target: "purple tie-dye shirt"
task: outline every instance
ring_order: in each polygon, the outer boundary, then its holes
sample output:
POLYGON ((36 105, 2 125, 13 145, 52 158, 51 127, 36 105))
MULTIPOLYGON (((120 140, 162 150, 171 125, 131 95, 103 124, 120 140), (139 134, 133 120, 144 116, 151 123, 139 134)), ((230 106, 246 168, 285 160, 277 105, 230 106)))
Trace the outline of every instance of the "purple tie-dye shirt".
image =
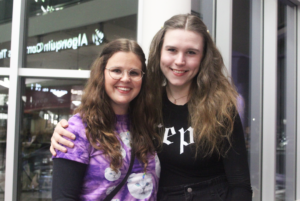
MULTIPOLYGON (((69 127, 66 129, 76 135, 76 139, 73 141, 75 145, 74 148, 66 148, 68 149, 67 153, 58 152, 56 158, 63 158, 81 163, 87 164, 88 166, 84 179, 82 193, 80 196, 81 200, 103 200, 122 180, 125 176, 130 165, 131 151, 130 142, 129 121, 127 115, 117 115, 116 132, 122 146, 121 151, 123 158, 123 165, 118 173, 112 171, 109 165, 109 161, 106 159, 101 151, 94 149, 86 138, 85 127, 80 116, 77 114, 69 119, 69 127)), ((156 200, 160 171, 160 164, 156 153, 155 156, 149 155, 148 162, 147 173, 144 175, 143 166, 135 157, 135 159, 132 170, 127 181, 117 194, 113 197, 112 201, 123 201, 121 200, 132 201, 140 200, 149 201, 156 200)))

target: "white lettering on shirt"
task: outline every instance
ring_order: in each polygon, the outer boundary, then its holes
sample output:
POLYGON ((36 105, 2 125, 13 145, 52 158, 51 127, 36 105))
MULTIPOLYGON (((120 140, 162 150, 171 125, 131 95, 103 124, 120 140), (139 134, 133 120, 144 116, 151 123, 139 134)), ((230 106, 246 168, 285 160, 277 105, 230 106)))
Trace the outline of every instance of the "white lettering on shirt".
POLYGON ((184 151, 184 146, 187 146, 193 143, 194 143, 193 134, 193 128, 189 127, 185 132, 183 128, 182 128, 179 130, 180 134, 180 153, 181 155, 184 151), (189 138, 190 138, 189 142, 190 141, 189 143, 185 141, 184 140, 184 135, 188 130, 190 135, 189 138))
POLYGON ((174 127, 170 127, 172 128, 165 128, 165 130, 163 142, 164 143, 168 145, 172 144, 174 142, 169 141, 167 138, 172 136, 176 134, 174 127), (171 135, 168 136, 169 130, 171 131, 171 135))
MULTIPOLYGON (((180 130, 178 130, 180 134, 180 154, 184 153, 184 146, 187 146, 193 143, 194 143, 193 133, 193 129, 194 128, 190 127, 186 130, 185 131, 182 127, 180 130), (189 142, 186 142, 184 139, 184 134, 187 132, 189 132, 189 142)), ((165 130, 163 142, 164 143, 168 145, 172 144, 174 142, 169 141, 168 138, 176 134, 174 127, 170 127, 172 128, 165 128, 165 130), (169 135, 169 131, 171 131, 171 135, 169 135)))

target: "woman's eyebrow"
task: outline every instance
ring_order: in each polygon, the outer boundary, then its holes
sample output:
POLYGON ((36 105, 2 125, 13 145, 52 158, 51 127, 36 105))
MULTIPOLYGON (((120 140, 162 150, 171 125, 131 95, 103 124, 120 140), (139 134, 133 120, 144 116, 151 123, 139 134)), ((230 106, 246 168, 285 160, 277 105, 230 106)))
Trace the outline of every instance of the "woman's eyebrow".
MULTIPOLYGON (((201 50, 196 48, 187 48, 188 51, 190 51, 193 50, 191 51, 201 52, 201 50)), ((170 48, 179 49, 175 46, 169 45, 167 45, 163 48, 170 48)))
MULTIPOLYGON (((109 67, 110 69, 113 68, 118 68, 123 69, 123 67, 121 66, 113 66, 109 67)), ((129 70, 134 69, 135 69, 142 70, 136 67, 130 67, 129 70)))
POLYGON ((123 68, 120 66, 110 66, 112 67, 108 67, 111 68, 123 68))
POLYGON ((202 51, 200 49, 188 48, 188 51, 192 51, 191 50, 193 51, 200 52, 202 51))
POLYGON ((167 45, 166 44, 165 48, 177 48, 175 46, 167 45))

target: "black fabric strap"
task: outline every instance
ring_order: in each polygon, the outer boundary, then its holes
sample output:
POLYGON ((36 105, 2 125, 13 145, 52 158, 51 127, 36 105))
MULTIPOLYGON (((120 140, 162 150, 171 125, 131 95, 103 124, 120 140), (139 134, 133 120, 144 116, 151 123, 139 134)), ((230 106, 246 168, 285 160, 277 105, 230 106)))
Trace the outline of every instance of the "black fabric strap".
POLYGON ((126 182, 128 177, 129 177, 129 175, 131 172, 133 165, 135 157, 135 153, 133 149, 132 147, 131 152, 131 158, 130 165, 128 171, 126 175, 120 184, 102 201, 111 201, 111 199, 115 196, 125 183, 126 182))

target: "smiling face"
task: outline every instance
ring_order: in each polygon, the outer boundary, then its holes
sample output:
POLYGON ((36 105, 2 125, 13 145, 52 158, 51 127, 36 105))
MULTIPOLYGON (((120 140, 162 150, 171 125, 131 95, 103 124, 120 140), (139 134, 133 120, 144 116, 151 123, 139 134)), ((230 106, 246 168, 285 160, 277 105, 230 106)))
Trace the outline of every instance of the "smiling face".
POLYGON ((203 57, 203 38, 200 34, 182 29, 176 29, 172 30, 168 30, 165 34, 164 40, 161 51, 160 67, 164 75, 168 81, 168 86, 172 89, 189 89, 193 79, 198 73, 202 57, 203 57))
MULTIPOLYGON (((115 113, 120 115, 122 114, 126 114, 128 109, 129 104, 139 93, 141 89, 142 83, 142 79, 138 81, 133 81, 125 71, 124 76, 117 80, 112 78, 109 73, 109 70, 105 69, 104 75, 105 77, 105 91, 111 100, 111 105, 115 113)), ((138 69, 142 70, 142 64, 139 58, 134 53, 130 52, 121 52, 121 51, 114 54, 109 59, 107 63, 106 68, 110 68, 117 67, 124 69, 122 70, 138 69)))

